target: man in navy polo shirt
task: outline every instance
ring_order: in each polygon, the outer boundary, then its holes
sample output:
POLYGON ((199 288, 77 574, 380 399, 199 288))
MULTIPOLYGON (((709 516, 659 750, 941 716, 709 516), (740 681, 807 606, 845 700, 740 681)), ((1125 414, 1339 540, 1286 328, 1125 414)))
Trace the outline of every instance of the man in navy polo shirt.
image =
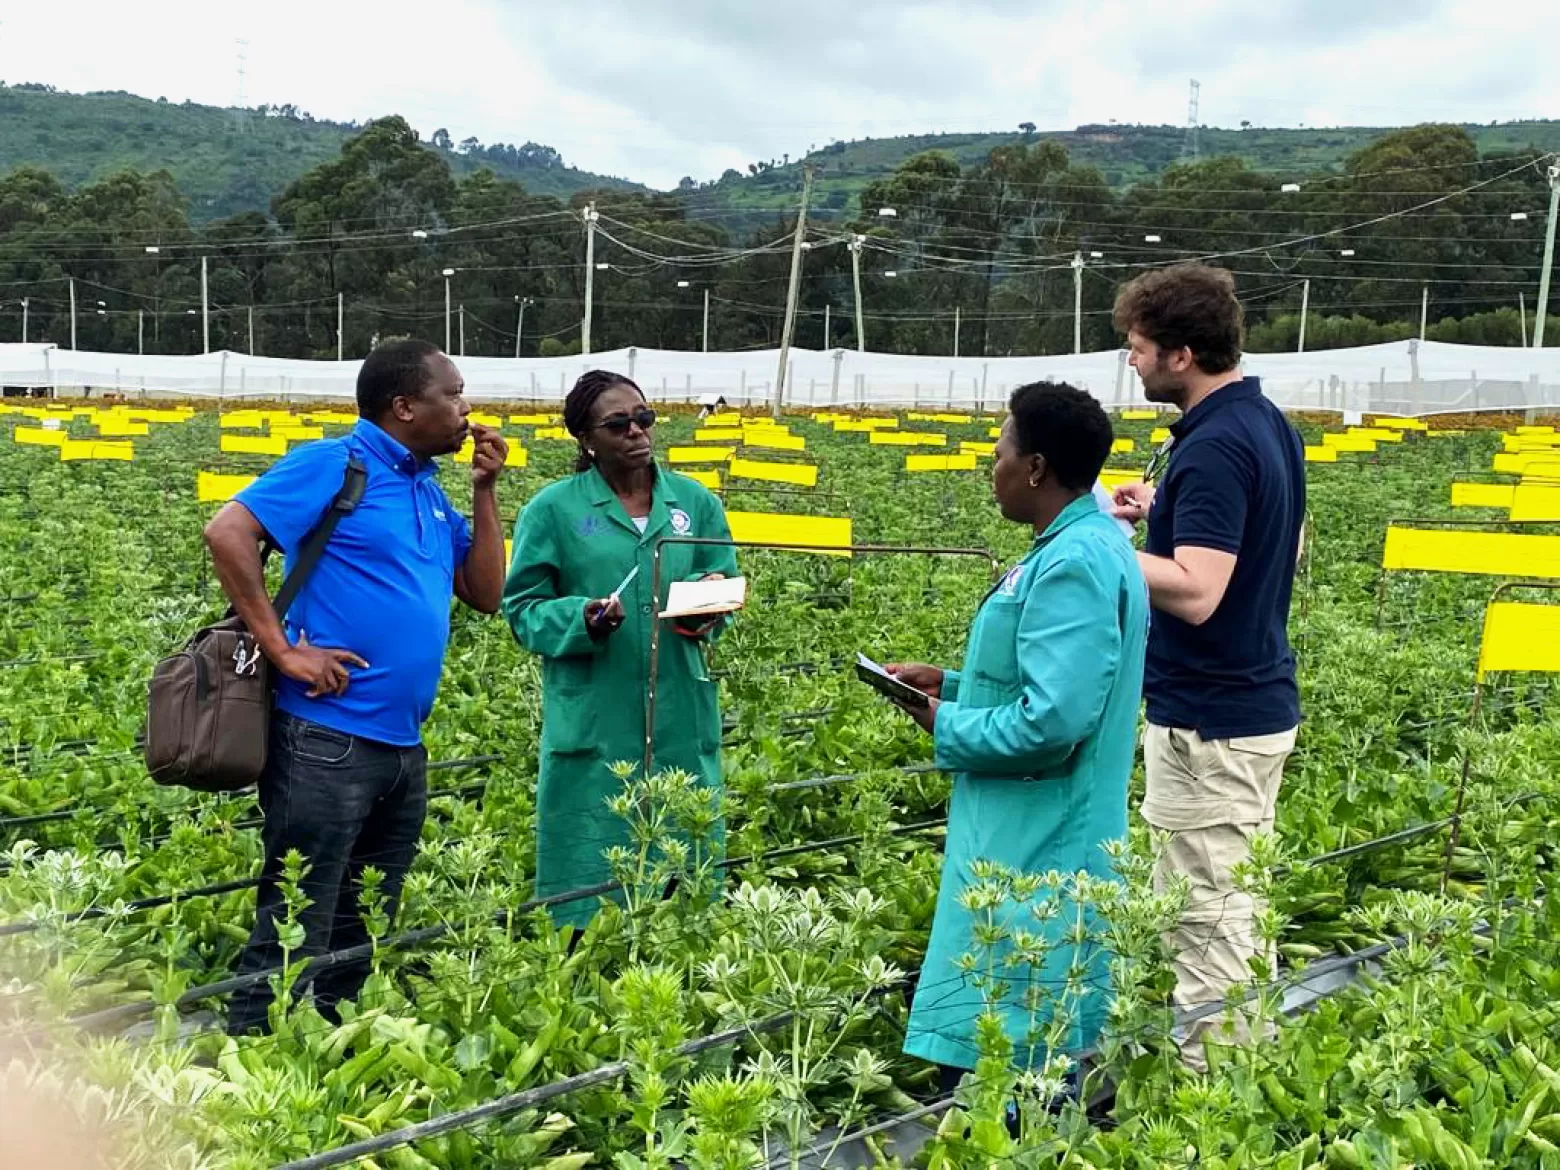
MULTIPOLYGON (((350 435, 302 446, 277 463, 214 516, 204 532, 222 587, 276 672, 276 703, 266 768, 259 785, 265 854, 255 927, 237 968, 240 975, 275 968, 283 961, 276 923, 283 909, 278 883, 284 856, 296 848, 310 867, 301 888, 312 903, 302 912, 303 945, 291 948, 293 960, 368 942, 358 900, 364 867, 380 869, 391 914, 416 850, 427 807, 426 756, 419 731, 435 700, 449 631, 451 594, 483 614, 498 611, 506 568, 495 487, 508 451, 497 432, 468 424, 461 374, 446 356, 428 342, 407 340, 378 347, 364 360, 355 387, 360 418, 350 435), (278 621, 267 594, 260 549, 267 538, 291 561, 340 491, 350 457, 363 464, 368 475, 361 503, 341 521, 284 623, 278 621), (460 516, 440 486, 435 458, 459 450, 472 437, 473 522, 460 516)), ((360 991, 368 967, 361 963, 326 970, 312 984, 317 1007, 334 1018, 336 1002, 360 991)), ((272 990, 264 983, 233 996, 227 1030, 235 1035, 267 1027, 272 990)))
MULTIPOLYGON (((1145 820, 1169 836, 1155 876, 1161 888, 1177 876, 1189 882, 1189 900, 1179 924, 1166 940, 1175 958, 1177 1005, 1188 1011, 1225 1000, 1232 987, 1250 978, 1258 947, 1253 921, 1260 908, 1232 877, 1256 834, 1271 832, 1284 763, 1293 749, 1301 713, 1287 625, 1305 507, 1303 443, 1282 412, 1262 395, 1259 380, 1239 373, 1244 318, 1228 271, 1188 263, 1145 273, 1121 289, 1114 312, 1149 401, 1174 404, 1182 413, 1156 463, 1164 462, 1157 489, 1141 482, 1118 488, 1116 515, 1133 522, 1147 517, 1145 551, 1139 554, 1153 609, 1146 661, 1145 820)), ((1217 1018, 1194 1025, 1182 1049, 1189 1066, 1205 1068, 1201 1038, 1217 1018)))

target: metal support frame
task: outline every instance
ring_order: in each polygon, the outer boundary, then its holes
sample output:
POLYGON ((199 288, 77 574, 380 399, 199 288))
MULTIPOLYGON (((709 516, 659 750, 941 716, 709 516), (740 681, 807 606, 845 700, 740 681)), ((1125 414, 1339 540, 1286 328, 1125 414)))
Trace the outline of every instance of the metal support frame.
MULTIPOLYGON (((975 557, 987 562, 993 583, 1000 578, 1001 562, 987 549, 859 544, 824 546, 748 541, 714 538, 673 536, 658 539, 652 553, 651 596, 653 605, 660 605, 662 574, 662 552, 669 545, 680 545, 806 553, 847 553, 853 556, 880 554, 894 555, 975 557)), ((654 736, 657 701, 661 619, 652 616, 649 670, 645 703, 645 721, 643 771, 645 776, 653 775, 654 765, 654 736)))

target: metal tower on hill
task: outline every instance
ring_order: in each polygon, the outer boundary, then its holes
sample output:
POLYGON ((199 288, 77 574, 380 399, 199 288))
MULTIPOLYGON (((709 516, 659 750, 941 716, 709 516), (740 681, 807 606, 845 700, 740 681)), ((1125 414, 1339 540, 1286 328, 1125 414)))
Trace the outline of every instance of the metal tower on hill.
POLYGON ((1199 124, 1200 82, 1195 79, 1190 80, 1188 109, 1186 131, 1183 143, 1182 157, 1194 161, 1200 157, 1199 124))

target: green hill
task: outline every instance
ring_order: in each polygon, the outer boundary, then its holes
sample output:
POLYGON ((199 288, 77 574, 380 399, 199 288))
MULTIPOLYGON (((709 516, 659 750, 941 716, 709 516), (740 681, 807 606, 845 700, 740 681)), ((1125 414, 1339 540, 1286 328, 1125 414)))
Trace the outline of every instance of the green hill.
MULTIPOLYGON (((1065 147, 1073 164, 1097 166, 1110 186, 1119 190, 1157 177, 1166 167, 1183 159, 1186 139, 1184 126, 1084 125, 1072 131, 949 133, 834 142, 801 158, 751 164, 748 175, 729 170, 722 178, 701 188, 704 203, 752 211, 757 216, 794 209, 804 163, 816 166, 813 205, 823 215, 852 208, 862 189, 872 180, 884 177, 912 155, 931 150, 947 152, 965 168, 982 162, 994 147, 1048 139, 1065 147)), ((1341 169, 1344 158, 1394 129, 1389 127, 1354 127, 1291 129, 1202 127, 1198 133, 1201 157, 1238 156, 1256 171, 1308 173, 1341 169)), ((1560 152, 1560 120, 1534 120, 1485 125, 1464 124, 1482 154, 1530 148, 1560 152)))
MULTIPOLYGON (((362 127, 316 119, 289 106, 246 111, 144 98, 121 92, 74 94, 55 92, 40 86, 0 86, 0 173, 22 164, 41 166, 72 187, 126 168, 147 172, 167 168, 188 200, 192 220, 203 221, 269 207, 271 198, 308 169, 338 157, 342 142, 362 127)), ((485 146, 469 140, 438 150, 457 175, 487 166, 501 177, 521 181, 531 193, 566 197, 579 190, 607 187, 642 190, 640 185, 569 168, 552 148, 534 144, 485 146)))

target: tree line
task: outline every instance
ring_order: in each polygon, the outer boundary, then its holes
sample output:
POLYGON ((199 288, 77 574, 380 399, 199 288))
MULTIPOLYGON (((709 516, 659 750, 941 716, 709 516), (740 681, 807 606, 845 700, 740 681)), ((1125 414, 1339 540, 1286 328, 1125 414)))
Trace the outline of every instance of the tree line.
MULTIPOLYGON (((707 296, 710 349, 770 348, 780 342, 794 218, 733 230, 731 211, 694 184, 670 193, 606 190, 553 199, 482 169, 458 178, 399 116, 369 122, 339 153, 292 182, 267 208, 197 225, 169 173, 126 170, 70 191, 43 170, 23 166, 0 178, 0 340, 19 340, 25 311, 28 340, 70 344, 69 282, 76 282, 76 346, 117 352, 190 353, 201 350, 201 262, 206 261, 211 347, 310 359, 336 356, 339 296, 342 353, 359 357, 377 340, 414 333, 443 342, 449 289, 451 348, 478 355, 513 355, 521 313, 520 352, 543 357, 578 351, 587 275, 585 208, 601 213, 595 242, 593 347, 701 348, 707 296)), ((808 215, 796 345, 855 346, 853 259, 858 261, 866 348, 902 353, 988 355, 1068 352, 1073 346, 1077 303, 1084 350, 1117 345, 1109 311, 1117 286, 1145 266, 1200 256, 1231 268, 1246 306, 1253 350, 1294 349, 1305 300, 1308 350, 1415 336, 1427 294, 1431 338, 1517 346, 1534 310, 1548 191, 1538 151, 1482 156, 1461 127, 1423 126, 1388 134, 1350 156, 1341 172, 1272 174, 1230 157, 1187 162, 1120 193, 1048 139, 1002 145, 973 167, 931 150, 867 184, 856 207, 816 207, 808 215)))

